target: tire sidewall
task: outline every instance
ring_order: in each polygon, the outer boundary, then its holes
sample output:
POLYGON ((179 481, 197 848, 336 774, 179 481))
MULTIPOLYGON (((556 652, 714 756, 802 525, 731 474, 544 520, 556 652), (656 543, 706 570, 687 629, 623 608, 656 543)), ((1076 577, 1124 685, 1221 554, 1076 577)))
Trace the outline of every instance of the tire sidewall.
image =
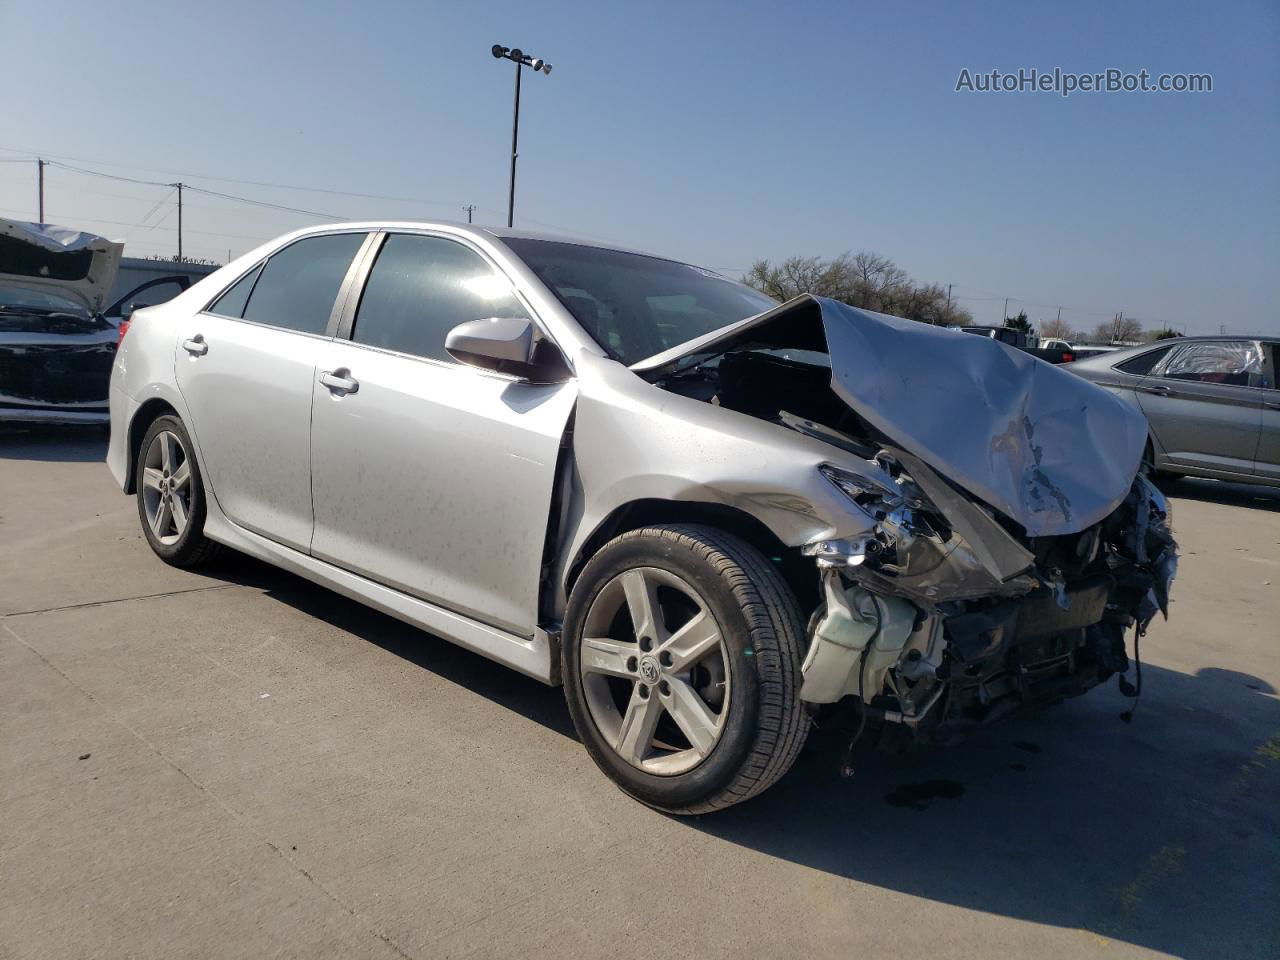
POLYGON ((181 420, 171 415, 165 415, 154 420, 145 434, 137 453, 135 501, 143 534, 152 550, 160 557, 169 562, 179 561, 203 542, 203 530, 205 515, 205 506, 203 484, 191 439, 181 420), (157 539, 151 529, 145 511, 142 477, 143 464, 147 452, 156 436, 162 432, 172 432, 181 440, 191 473, 188 515, 188 523, 181 536, 173 544, 164 544, 157 539))
POLYGON ((649 534, 619 539, 604 547, 587 565, 574 586, 568 605, 562 641, 562 668, 567 702, 576 726, 590 755, 615 782, 641 801, 660 808, 677 808, 696 804, 721 791, 738 776, 757 739, 760 689, 753 639, 742 606, 724 577, 702 558, 678 541, 649 534), (580 671, 580 644, 587 611, 604 585, 623 572, 634 567, 653 567, 676 574, 695 589, 718 624, 723 638, 730 681, 729 712, 722 735, 709 756, 690 772, 672 776, 651 774, 633 766, 619 756, 600 733, 586 704, 580 671))

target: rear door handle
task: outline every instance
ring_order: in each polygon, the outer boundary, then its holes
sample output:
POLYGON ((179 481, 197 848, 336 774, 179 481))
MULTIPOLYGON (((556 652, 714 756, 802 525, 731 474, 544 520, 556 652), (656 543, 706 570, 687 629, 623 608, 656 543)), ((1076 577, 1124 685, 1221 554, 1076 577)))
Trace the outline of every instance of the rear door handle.
POLYGON ((1167 396, 1173 395, 1173 391, 1169 387, 1161 385, 1143 385, 1137 388, 1141 391, 1156 395, 1167 396))
POLYGON ((208 352, 208 346, 204 339, 203 335, 199 334, 183 342, 183 348, 190 354, 194 356, 202 356, 208 352))
POLYGON ((345 367, 330 371, 322 372, 319 378, 320 383, 332 391, 347 394, 355 394, 359 388, 359 382, 350 377, 350 371, 345 367))

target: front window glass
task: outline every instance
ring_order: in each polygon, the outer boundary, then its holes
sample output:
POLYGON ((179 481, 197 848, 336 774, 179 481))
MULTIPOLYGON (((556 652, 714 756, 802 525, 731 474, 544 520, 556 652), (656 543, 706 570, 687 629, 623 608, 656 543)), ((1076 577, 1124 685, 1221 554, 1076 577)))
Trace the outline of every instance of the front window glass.
POLYGON ((454 362, 443 347, 448 332, 463 322, 492 318, 527 318, 527 314, 515 296, 508 282, 474 251, 454 241, 423 235, 393 234, 387 238, 376 259, 358 307, 352 337, 353 341, 417 356, 454 362))
POLYGON ((703 335, 775 307, 775 300, 704 269, 669 260, 572 243, 507 237, 504 242, 533 270, 595 341, 613 358, 630 365, 703 335))
POLYGON ((1209 342, 1184 345, 1172 358, 1163 373, 1164 378, 1185 381, 1240 386, 1256 386, 1260 384, 1262 371, 1262 355, 1258 345, 1251 341, 1209 342))
POLYGON ((15 287, 0 286, 0 309, 7 307, 13 311, 28 310, 43 313, 73 313, 77 315, 88 315, 84 307, 70 300, 60 297, 55 294, 15 287))

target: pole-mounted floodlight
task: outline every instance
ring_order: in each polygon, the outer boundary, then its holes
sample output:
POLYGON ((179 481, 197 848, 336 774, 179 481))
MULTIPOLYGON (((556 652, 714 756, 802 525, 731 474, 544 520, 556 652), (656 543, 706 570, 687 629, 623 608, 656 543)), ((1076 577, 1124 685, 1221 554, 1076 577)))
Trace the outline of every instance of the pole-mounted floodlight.
POLYGON ((496 44, 491 47, 491 54, 498 59, 511 59, 516 65, 512 144, 509 190, 508 219, 508 227, 513 226, 514 195, 515 175, 516 171, 521 75, 521 66, 527 66, 538 72, 549 75, 553 66, 539 58, 530 57, 518 48, 509 48, 496 44))

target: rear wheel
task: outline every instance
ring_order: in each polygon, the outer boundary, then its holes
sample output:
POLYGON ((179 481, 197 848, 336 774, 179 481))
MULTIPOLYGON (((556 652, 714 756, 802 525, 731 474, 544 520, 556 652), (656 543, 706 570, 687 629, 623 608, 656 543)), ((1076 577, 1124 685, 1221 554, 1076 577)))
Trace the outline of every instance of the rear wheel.
POLYGON ((206 515, 203 486, 190 438, 180 418, 166 415, 156 419, 145 434, 139 452, 137 467, 137 506, 144 535, 154 552, 166 562, 179 567, 195 567, 212 559, 220 550, 219 545, 202 535, 206 515))
POLYGON ((803 630, 795 597, 775 569, 758 551, 734 536, 710 527, 657 526, 627 533, 607 544, 587 565, 571 593, 563 637, 562 664, 567 701, 579 734, 595 762, 630 795, 656 808, 676 814, 706 813, 748 799, 771 785, 791 767, 804 741, 808 726, 798 695, 803 630))

